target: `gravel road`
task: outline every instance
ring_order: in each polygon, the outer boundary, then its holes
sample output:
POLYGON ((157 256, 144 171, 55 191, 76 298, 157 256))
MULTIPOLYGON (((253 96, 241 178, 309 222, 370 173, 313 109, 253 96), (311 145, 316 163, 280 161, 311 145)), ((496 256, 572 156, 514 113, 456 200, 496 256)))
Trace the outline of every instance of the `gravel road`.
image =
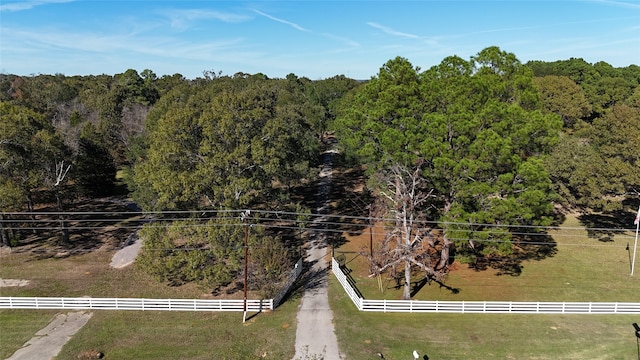
MULTIPOLYGON (((327 287, 328 265, 326 259, 328 247, 326 245, 326 231, 317 231, 306 254, 306 262, 313 264, 310 269, 307 284, 297 316, 297 323, 295 351, 294 360, 320 359, 329 360, 337 360, 344 358, 340 355, 333 322, 333 315, 328 300, 327 287)), ((324 161, 321 173, 317 199, 318 213, 323 214, 328 211, 329 196, 331 189, 332 160, 335 152, 326 152, 324 156, 324 161)), ((323 217, 318 217, 312 226, 320 228, 324 227, 323 217)))

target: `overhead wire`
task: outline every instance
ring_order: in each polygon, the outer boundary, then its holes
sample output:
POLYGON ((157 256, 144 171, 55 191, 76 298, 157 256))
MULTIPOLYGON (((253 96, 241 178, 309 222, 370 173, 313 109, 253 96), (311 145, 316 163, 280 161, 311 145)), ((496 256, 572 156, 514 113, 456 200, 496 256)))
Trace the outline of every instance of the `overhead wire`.
MULTIPOLYGON (((378 217, 374 218, 355 216, 260 210, 209 210, 146 212, 37 212, 29 213, 23 212, 3 213, 11 217, 21 216, 21 218, 2 219, 0 222, 7 224, 21 224, 18 229, 27 231, 36 230, 61 230, 60 222, 71 225, 68 229, 79 230, 92 230, 103 229, 118 223, 118 229, 135 230, 146 224, 163 224, 167 227, 177 228, 181 226, 186 227, 239 226, 247 225, 237 220, 240 214, 247 212, 264 216, 257 218, 248 218, 252 225, 268 228, 331 233, 353 233, 370 228, 370 234, 377 237, 385 236, 388 232, 380 233, 371 223, 376 222, 392 222, 396 219, 378 217), (367 223, 361 223, 341 221, 325 221, 332 218, 367 221, 367 223), (73 216, 101 216, 97 218, 73 218, 73 216), (150 218, 148 214, 160 214, 165 216, 150 218), (175 215, 198 215, 198 217, 184 217, 175 215), (87 223, 100 224, 99 226, 86 226, 87 223), (204 215, 216 215, 213 219, 204 215), (287 222, 302 225, 286 225, 287 222), (216 222, 197 223, 212 220, 216 222), (224 220, 234 220, 225 224, 224 220), (238 214, 238 216, 229 216, 229 214, 238 214), (300 219, 305 216, 308 220, 300 219), (320 224, 316 220, 323 220, 320 224)), ((471 229, 453 230, 470 234, 481 233, 486 236, 494 234, 491 229, 505 230, 510 229, 540 229, 536 232, 513 231, 494 233, 502 236, 509 235, 512 239, 486 239, 449 237, 454 241, 473 241, 477 243, 488 242, 496 243, 510 242, 519 236, 524 238, 547 237, 574 237, 578 235, 562 233, 550 234, 544 231, 555 231, 605 232, 624 238, 633 236, 626 234, 634 229, 517 225, 423 221, 415 221, 418 231, 430 230, 445 225, 459 225, 472 227, 471 229), (423 227, 429 225, 428 229, 423 227)), ((517 243, 523 245, 545 245, 608 246, 604 244, 575 244, 544 241, 518 240, 517 243)))
MULTIPOLYGON (((308 213, 263 210, 247 209, 239 210, 190 210, 186 211, 132 212, 123 211, 119 212, 3 212, 3 216, 24 216, 19 219, 2 219, 0 222, 9 223, 21 222, 30 223, 59 221, 61 216, 66 221, 105 222, 112 222, 133 221, 132 218, 142 216, 155 221, 173 221, 178 220, 211 219, 201 217, 207 214, 238 214, 238 216, 232 216, 222 217, 226 219, 238 219, 242 213, 246 212, 257 214, 280 216, 276 218, 261 217, 252 219, 268 221, 287 220, 302 222, 314 222, 312 219, 334 218, 367 221, 367 223, 360 223, 340 221, 323 221, 323 223, 331 225, 341 225, 369 227, 371 222, 394 222, 395 218, 371 217, 336 214, 308 213), (75 215, 127 215, 126 219, 120 218, 106 217, 86 219, 77 219, 69 218, 75 215), (197 218, 174 217, 148 218, 150 216, 159 215, 178 215, 182 214, 201 215, 197 218), (310 220, 281 218, 282 215, 302 217, 309 217, 310 220), (47 216, 52 218, 43 219, 32 218, 36 216, 47 216)), ((635 230, 630 228, 599 228, 577 227, 530 225, 518 225, 460 222, 453 222, 418 220, 414 220, 414 224, 433 225, 450 225, 473 226, 507 229, 511 228, 524 229, 558 230, 603 231, 624 232, 635 230)))
MULTIPOLYGON (((33 226, 18 228, 22 230, 43 230, 60 231, 60 216, 65 223, 75 223, 69 230, 103 230, 111 227, 115 231, 123 229, 135 231, 145 224, 149 224, 167 227, 203 227, 246 226, 261 227, 266 229, 289 230, 296 232, 318 232, 342 234, 351 232, 353 236, 371 235, 377 237, 384 236, 388 233, 378 231, 380 226, 373 226, 373 222, 394 222, 395 219, 378 217, 374 218, 358 216, 261 210, 209 210, 146 212, 127 211, 119 212, 35 212, 3 213, 6 215, 23 217, 20 219, 5 219, 1 222, 14 224, 24 222, 33 226), (247 218, 246 222, 239 221, 240 214, 248 212, 255 216, 247 218), (78 226, 85 223, 101 225, 95 226, 78 226), (325 221, 328 219, 338 219, 338 221, 325 221), (90 216, 93 218, 77 218, 90 216), (35 219, 31 216, 41 217, 35 219), (363 221, 358 223, 353 221, 363 221)), ((522 226, 516 225, 508 226, 488 224, 448 223, 429 221, 417 221, 416 224, 428 224, 430 229, 442 224, 456 224, 505 228, 540 229, 542 232, 511 232, 511 235, 530 237, 542 236, 565 237, 585 236, 584 232, 595 231, 607 231, 623 238, 631 229, 548 226, 522 226), (559 231, 578 231, 582 234, 556 233, 559 231), (555 231, 552 235, 543 232, 544 230, 555 231)), ((611 247, 612 244, 600 244, 570 243, 550 241, 517 241, 518 245, 597 247, 611 247)), ((155 251, 197 251, 210 250, 210 247, 190 247, 161 248, 151 249, 155 251)), ((488 241, 495 242, 512 242, 513 239, 495 240, 473 240, 477 242, 488 241)), ((96 249, 73 250, 74 253, 92 252, 96 249)), ((468 238, 450 238, 454 241, 468 241, 468 238)), ((544 278, 565 278, 560 276, 548 275, 544 278)), ((554 286, 532 286, 528 287, 549 288, 554 286)), ((240 249, 241 245, 226 247, 240 249)), ((482 286, 499 286, 490 284, 484 284, 482 286)), ((253 247, 261 247, 254 244, 253 247)))

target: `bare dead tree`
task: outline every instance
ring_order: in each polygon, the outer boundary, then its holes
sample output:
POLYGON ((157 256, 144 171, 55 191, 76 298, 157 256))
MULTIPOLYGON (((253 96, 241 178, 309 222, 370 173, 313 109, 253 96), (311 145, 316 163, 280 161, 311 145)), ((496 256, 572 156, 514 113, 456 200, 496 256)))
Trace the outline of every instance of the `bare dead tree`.
POLYGON ((135 103, 123 108, 121 118, 122 126, 118 134, 118 139, 127 149, 131 149, 131 142, 134 137, 143 133, 144 131, 144 122, 150 109, 150 107, 135 103))
POLYGON ((421 209, 433 193, 433 189, 426 190, 425 181, 421 174, 421 165, 411 168, 396 164, 390 168, 388 172, 381 179, 385 185, 385 190, 380 192, 380 198, 385 200, 388 210, 393 216, 393 225, 376 251, 372 251, 369 256, 372 272, 370 276, 377 276, 388 270, 395 271, 399 268, 403 269, 404 275, 403 299, 411 299, 411 275, 413 267, 417 267, 424 271, 428 277, 442 280, 447 269, 438 265, 440 257, 439 253, 448 249, 436 236, 433 228, 425 226, 424 217, 421 209))
POLYGON ((63 212, 63 208, 61 196, 59 187, 64 181, 71 167, 70 163, 65 169, 64 165, 64 161, 55 163, 56 170, 56 174, 55 181, 53 184, 54 194, 55 192, 56 201, 59 213, 59 221, 62 234, 62 239, 64 243, 69 242, 69 231, 66 226, 64 217, 63 212))

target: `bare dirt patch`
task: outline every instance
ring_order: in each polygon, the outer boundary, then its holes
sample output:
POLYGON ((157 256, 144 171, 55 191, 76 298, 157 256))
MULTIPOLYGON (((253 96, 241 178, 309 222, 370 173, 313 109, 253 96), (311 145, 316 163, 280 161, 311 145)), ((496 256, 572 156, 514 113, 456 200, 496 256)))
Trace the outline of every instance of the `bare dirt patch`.
POLYGON ((133 243, 125 245, 124 247, 116 252, 112 258, 110 266, 114 268, 121 268, 125 267, 134 263, 137 256, 139 252, 142 247, 142 240, 138 238, 137 233, 132 233, 129 238, 134 237, 135 239, 133 243))
POLYGON ((30 284, 30 280, 14 279, 0 279, 0 288, 5 287, 19 287, 26 286, 30 284))

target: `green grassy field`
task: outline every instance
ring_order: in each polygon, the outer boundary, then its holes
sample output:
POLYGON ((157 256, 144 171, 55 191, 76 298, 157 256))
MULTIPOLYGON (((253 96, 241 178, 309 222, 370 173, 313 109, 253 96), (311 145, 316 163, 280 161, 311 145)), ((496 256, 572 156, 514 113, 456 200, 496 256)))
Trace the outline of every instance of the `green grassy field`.
POLYGON ((22 311, 0 310, 0 359, 6 359, 26 342, 33 337, 36 332, 48 324, 55 317, 56 311, 50 311, 46 310, 40 311, 22 311))
POLYGON ((73 359, 81 350, 94 349, 103 350, 109 359, 290 359, 294 356, 295 328, 297 302, 293 301, 286 304, 277 311, 259 314, 242 324, 242 312, 211 312, 205 313, 183 312, 119 312, 111 311, 95 312, 91 320, 65 347, 58 358, 63 359, 73 359))
MULTIPOLYGON (((76 359, 82 351, 95 350, 103 352, 107 359, 290 359, 294 356, 295 328, 297 302, 293 301, 284 305, 276 311, 261 313, 242 323, 242 312, 209 312, 205 313, 181 312, 95 311, 91 319, 64 347, 56 359, 76 359)), ((4 310, 0 312, 0 322, 2 326, 0 358, 7 358, 53 318, 54 314, 50 311, 4 310)))
MULTIPOLYGON (((409 359, 413 350, 432 359, 636 359, 638 355, 632 322, 640 322, 640 316, 624 315, 533 315, 425 314, 373 313, 358 312, 337 281, 332 278, 330 299, 336 322, 336 330, 341 348, 350 360, 371 359, 379 352, 385 355, 385 359, 409 359)), ((434 283, 424 286, 413 299, 425 300, 502 300, 525 301, 640 301, 640 273, 630 277, 630 253, 626 249, 626 244, 633 239, 632 234, 620 234, 606 243, 587 236, 587 231, 580 229, 576 217, 569 217, 561 230, 551 232, 558 251, 552 256, 539 260, 526 260, 521 263, 519 276, 497 275, 499 271, 492 269, 477 271, 461 264, 450 274, 444 287, 434 283)), ((355 253, 363 243, 368 245, 368 233, 353 239, 335 252, 344 252, 350 273, 365 298, 378 299, 400 299, 401 292, 390 279, 385 279, 382 293, 376 280, 368 278, 366 261, 355 253)))
POLYGON ((336 331, 341 350, 349 360, 376 359, 376 353, 382 353, 388 360, 411 359, 412 350, 417 350, 421 356, 428 355, 429 359, 618 359, 637 359, 636 342, 631 323, 640 321, 639 316, 615 315, 528 315, 436 314, 382 313, 359 312, 344 293, 336 279, 331 279, 330 302, 336 321, 336 331))

